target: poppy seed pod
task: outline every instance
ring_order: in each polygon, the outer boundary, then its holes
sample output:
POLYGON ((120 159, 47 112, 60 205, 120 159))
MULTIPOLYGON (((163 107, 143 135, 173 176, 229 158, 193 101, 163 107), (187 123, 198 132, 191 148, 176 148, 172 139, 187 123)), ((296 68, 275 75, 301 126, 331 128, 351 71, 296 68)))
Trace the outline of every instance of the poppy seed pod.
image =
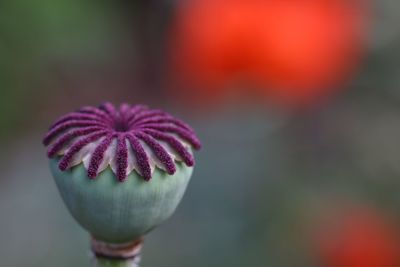
POLYGON ((194 163, 192 149, 199 149, 201 145, 192 128, 185 123, 160 110, 153 110, 141 105, 122 104, 118 109, 108 102, 98 107, 85 107, 61 117, 50 128, 43 141, 48 148, 47 154, 50 159, 50 168, 61 195, 68 209, 77 222, 91 234, 96 242, 119 245, 139 240, 144 235, 170 217, 175 210, 181 199, 192 174, 194 163))

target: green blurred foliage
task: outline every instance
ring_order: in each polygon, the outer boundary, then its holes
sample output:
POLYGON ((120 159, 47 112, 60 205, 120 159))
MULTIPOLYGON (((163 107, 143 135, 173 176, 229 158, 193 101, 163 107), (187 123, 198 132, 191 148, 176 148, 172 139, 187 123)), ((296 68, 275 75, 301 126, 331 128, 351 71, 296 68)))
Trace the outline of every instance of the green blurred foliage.
POLYGON ((53 88, 46 88, 52 78, 48 71, 53 60, 62 59, 98 60, 106 57, 111 53, 105 53, 110 50, 118 31, 118 14, 110 3, 106 1, 76 0, 42 0, 32 1, 17 0, 13 1, 1 1, 0 6, 0 124, 0 134, 4 134, 9 130, 19 126, 28 107, 35 110, 45 96, 47 91, 53 88))

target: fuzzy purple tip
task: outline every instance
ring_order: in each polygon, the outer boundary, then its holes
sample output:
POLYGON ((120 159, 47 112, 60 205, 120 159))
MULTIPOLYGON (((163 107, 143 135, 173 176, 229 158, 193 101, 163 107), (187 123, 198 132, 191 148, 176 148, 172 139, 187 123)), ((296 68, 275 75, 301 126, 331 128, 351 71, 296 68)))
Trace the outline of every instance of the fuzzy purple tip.
POLYGON ((153 151, 157 157, 163 164, 167 172, 167 173, 171 175, 175 173, 176 169, 175 165, 172 158, 171 157, 162 145, 159 144, 156 139, 152 138, 151 136, 146 134, 142 132, 137 132, 135 135, 146 143, 153 151))
POLYGON ((147 181, 151 179, 151 169, 148 156, 145 151, 143 147, 139 141, 134 135, 128 133, 127 137, 130 142, 131 146, 136 158, 137 162, 139 166, 139 170, 141 174, 144 178, 147 181))
POLYGON ((91 157, 87 173, 89 178, 94 178, 97 176, 97 172, 100 165, 103 159, 104 155, 105 152, 111 143, 113 139, 113 134, 108 134, 95 149, 91 157))
POLYGON ((128 165, 128 160, 127 162, 128 155, 128 151, 126 145, 125 139, 125 135, 120 135, 118 136, 117 155, 117 176, 119 181, 122 181, 126 179, 126 169, 128 165))
POLYGON ((65 171, 71 167, 72 162, 77 162, 78 156, 89 150, 85 146, 92 145, 93 149, 90 152, 90 159, 87 172, 88 177, 95 178, 98 174, 100 165, 104 162, 105 154, 110 151, 114 153, 116 168, 115 173, 118 180, 123 182, 128 176, 128 158, 134 157, 137 165, 136 169, 146 182, 151 179, 150 157, 155 157, 169 175, 177 172, 174 160, 178 156, 187 166, 194 166, 194 158, 185 144, 189 144, 195 149, 200 149, 201 143, 191 127, 182 121, 161 110, 152 110, 145 106, 122 104, 117 108, 110 103, 104 103, 97 108, 87 106, 63 116, 53 123, 43 140, 44 145, 49 146, 47 153, 50 158, 61 155, 59 166, 60 170, 65 171), (115 151, 108 149, 115 139, 116 145, 115 151), (147 152, 145 146, 153 152, 150 156, 147 152), (171 155, 174 150, 175 158, 171 155), (164 146, 170 146, 169 150, 164 146), (93 142, 97 143, 93 147, 93 142))

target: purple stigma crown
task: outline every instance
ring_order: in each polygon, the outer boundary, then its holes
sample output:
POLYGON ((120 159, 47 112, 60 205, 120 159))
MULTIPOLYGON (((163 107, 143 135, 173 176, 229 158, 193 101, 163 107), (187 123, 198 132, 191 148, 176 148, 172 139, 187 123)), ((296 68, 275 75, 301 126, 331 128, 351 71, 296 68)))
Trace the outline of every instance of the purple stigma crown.
POLYGON ((164 111, 152 109, 142 105, 135 105, 121 104, 118 109, 110 103, 105 103, 96 108, 88 106, 67 114, 58 119, 50 128, 43 140, 43 144, 48 147, 47 154, 49 158, 60 157, 59 169, 64 171, 82 162, 87 170, 88 177, 94 178, 109 165, 119 181, 123 181, 134 169, 147 181, 151 179, 152 173, 156 166, 170 174, 174 174, 176 170, 175 161, 182 161, 188 166, 194 166, 194 158, 190 149, 200 149, 201 145, 192 128, 164 111))

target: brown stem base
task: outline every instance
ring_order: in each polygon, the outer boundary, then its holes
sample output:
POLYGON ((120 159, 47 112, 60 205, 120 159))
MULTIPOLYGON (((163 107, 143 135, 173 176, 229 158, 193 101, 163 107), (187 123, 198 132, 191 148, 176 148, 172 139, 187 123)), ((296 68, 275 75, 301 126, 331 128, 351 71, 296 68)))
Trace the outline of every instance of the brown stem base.
POLYGON ((97 240, 94 238, 92 238, 91 243, 91 248, 94 256, 92 260, 92 267, 106 267, 104 266, 113 267, 139 267, 140 258, 143 242, 142 238, 133 242, 122 244, 112 244, 97 240))

